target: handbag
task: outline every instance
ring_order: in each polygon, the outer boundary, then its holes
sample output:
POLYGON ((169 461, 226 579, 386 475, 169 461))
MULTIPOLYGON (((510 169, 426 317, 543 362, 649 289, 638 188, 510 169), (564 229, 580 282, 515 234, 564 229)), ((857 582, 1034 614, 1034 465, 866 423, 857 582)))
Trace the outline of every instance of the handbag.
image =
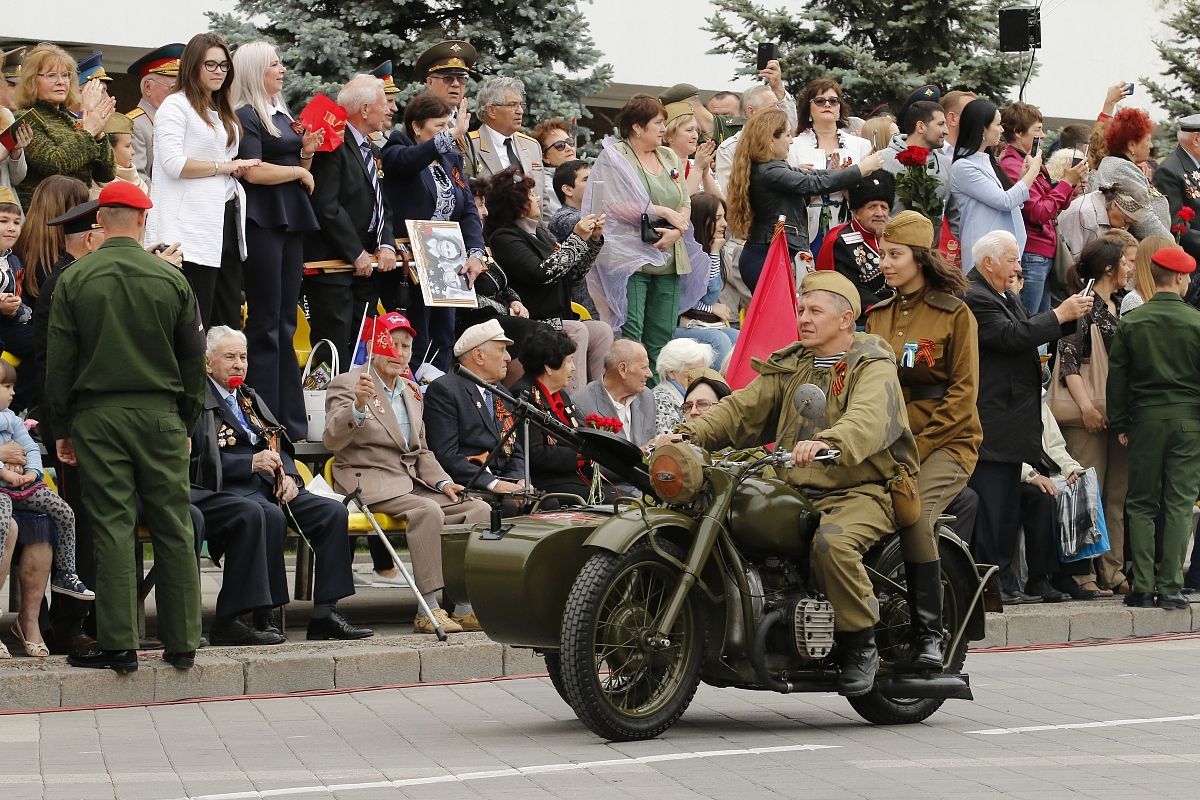
POLYGON ((302 383, 307 422, 307 440, 317 442, 322 441, 325 424, 325 400, 329 383, 339 372, 339 356, 335 346, 329 339, 322 339, 313 346, 305 365, 302 375, 302 383), (327 376, 321 376, 323 364, 313 373, 314 357, 322 344, 328 346, 331 353, 330 371, 327 376), (314 380, 310 381, 310 372, 314 380))
POLYGON ((652 217, 647 213, 643 212, 641 216, 640 238, 645 243, 650 244, 654 244, 661 240, 662 235, 656 228, 669 228, 673 227, 666 220, 659 217, 652 217))
MULTIPOLYGON (((1084 381, 1095 406, 1102 414, 1106 414, 1106 390, 1109 367, 1108 355, 1099 326, 1094 323, 1090 325, 1091 354, 1087 360, 1080 363, 1080 376, 1084 381)), ((1070 393, 1061 377, 1061 357, 1055 359, 1047 400, 1051 411, 1060 427, 1083 427, 1082 411, 1070 393)))

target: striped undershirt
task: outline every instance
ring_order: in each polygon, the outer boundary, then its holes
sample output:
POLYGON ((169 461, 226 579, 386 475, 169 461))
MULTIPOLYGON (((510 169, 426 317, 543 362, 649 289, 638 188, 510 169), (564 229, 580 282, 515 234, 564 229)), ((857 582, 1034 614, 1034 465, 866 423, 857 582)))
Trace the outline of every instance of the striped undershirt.
POLYGON ((840 360, 844 357, 845 353, 844 352, 832 356, 822 357, 813 356, 814 367, 820 369, 830 369, 840 360))

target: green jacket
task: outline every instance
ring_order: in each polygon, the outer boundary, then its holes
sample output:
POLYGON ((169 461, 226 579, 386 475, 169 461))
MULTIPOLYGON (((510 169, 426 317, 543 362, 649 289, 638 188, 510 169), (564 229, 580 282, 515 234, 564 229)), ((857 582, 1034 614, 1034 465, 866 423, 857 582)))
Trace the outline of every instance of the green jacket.
POLYGON ((755 360, 754 367, 761 374, 751 384, 727 397, 705 415, 679 429, 690 434, 694 443, 711 451, 730 446, 744 448, 773 442, 789 451, 799 439, 820 440, 842 451, 842 457, 832 464, 817 463, 807 468, 793 468, 785 476, 790 483, 820 490, 832 490, 891 480, 902 464, 914 476, 920 467, 898 378, 895 354, 882 337, 857 332, 843 359, 847 367, 841 392, 833 392, 834 370, 815 368, 812 353, 797 343, 773 354, 766 362, 755 360), (791 400, 797 388, 806 383, 814 383, 827 393, 825 418, 799 436, 801 419, 791 400))
POLYGON ((1110 428, 1119 433, 1127 433, 1133 424, 1146 419, 1200 419, 1200 313, 1172 292, 1158 291, 1148 302, 1122 316, 1110 348, 1107 387, 1107 412, 1110 428))
POLYGON ((23 207, 28 209, 35 189, 44 179, 54 174, 77 178, 90 186, 92 182, 102 185, 114 180, 114 154, 107 135, 102 135, 98 140, 77 126, 73 117, 65 110, 39 99, 23 121, 29 123, 33 137, 25 152, 28 170, 25 178, 16 188, 23 207))
POLYGON ((200 414, 205 396, 205 343, 196 300, 184 276, 165 261, 149 253, 130 237, 109 238, 97 251, 83 257, 61 275, 54 294, 50 315, 46 370, 46 396, 52 430, 65 437, 71 429, 70 422, 82 404, 151 408, 140 403, 172 398, 187 429, 191 430, 200 414))

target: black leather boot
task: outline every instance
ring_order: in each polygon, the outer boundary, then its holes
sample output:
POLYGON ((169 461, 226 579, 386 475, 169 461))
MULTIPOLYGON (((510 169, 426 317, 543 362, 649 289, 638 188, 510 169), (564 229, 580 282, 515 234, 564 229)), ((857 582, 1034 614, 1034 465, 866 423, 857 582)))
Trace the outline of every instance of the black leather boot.
POLYGON ((879 661, 879 656, 874 637, 874 627, 861 631, 836 633, 835 638, 838 644, 841 670, 838 680, 838 693, 843 696, 855 697, 867 694, 873 688, 879 661))
POLYGON ((942 670, 944 665, 942 649, 944 639, 942 613, 942 591, 939 560, 923 563, 904 562, 907 581, 907 592, 913 641, 911 666, 918 669, 942 670))

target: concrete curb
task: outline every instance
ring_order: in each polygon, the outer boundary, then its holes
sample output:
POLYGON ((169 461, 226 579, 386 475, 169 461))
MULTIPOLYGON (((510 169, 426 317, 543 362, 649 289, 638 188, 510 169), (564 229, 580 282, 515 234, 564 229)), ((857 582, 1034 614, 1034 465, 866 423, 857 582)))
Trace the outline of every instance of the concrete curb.
MULTIPOLYGON (((139 671, 129 675, 68 667, 65 657, 51 657, 40 662, 26 657, 0 662, 0 711, 71 708, 119 704, 142 704, 204 698, 221 698, 493 678, 504 676, 544 673, 544 661, 531 651, 503 646, 478 633, 454 635, 444 644, 430 637, 413 635, 381 636, 351 643, 298 641, 268 648, 206 648, 198 653, 194 670, 183 672, 163 663, 156 651, 142 654, 139 671)), ((1200 603, 1179 611, 1125 608, 1118 597, 1107 601, 1012 607, 1002 614, 987 614, 986 638, 972 645, 977 648, 1120 639, 1200 630, 1200 603)))

